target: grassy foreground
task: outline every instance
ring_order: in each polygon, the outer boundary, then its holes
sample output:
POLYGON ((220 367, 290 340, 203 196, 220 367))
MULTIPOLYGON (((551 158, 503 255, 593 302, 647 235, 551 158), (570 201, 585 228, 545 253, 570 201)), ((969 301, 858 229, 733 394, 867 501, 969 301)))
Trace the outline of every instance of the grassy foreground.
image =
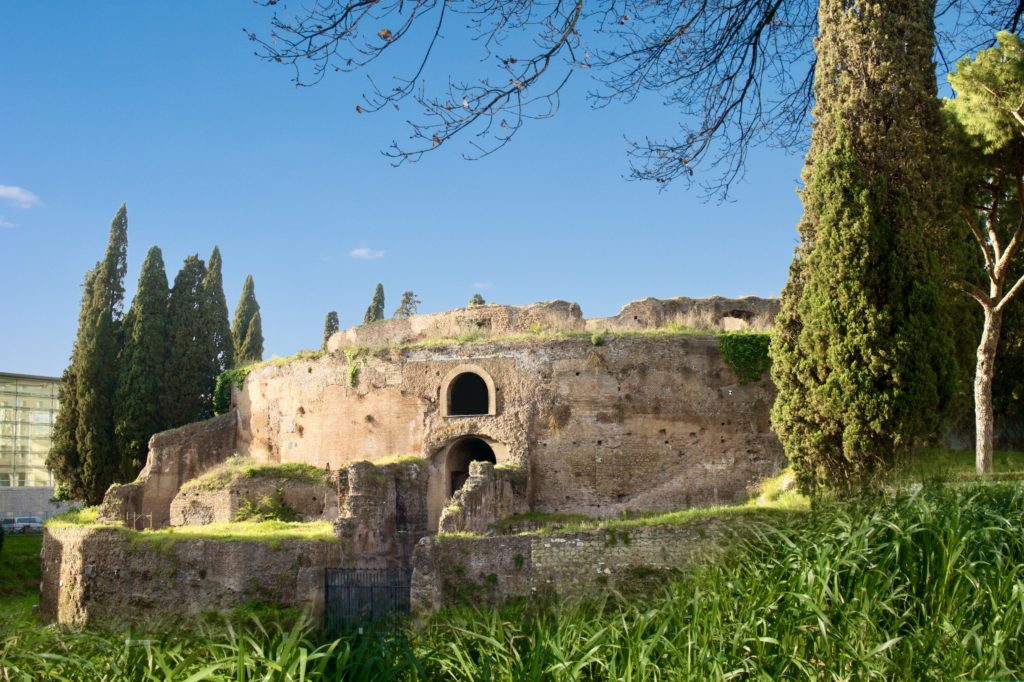
POLYGON ((917 493, 819 505, 812 513, 788 516, 777 525, 761 525, 722 561, 665 584, 661 592, 640 600, 613 595, 599 601, 444 611, 423 623, 409 623, 393 635, 323 641, 303 621, 272 616, 198 621, 192 630, 150 634, 76 632, 38 624, 23 598, 6 598, 0 621, 0 679, 21 680, 389 680, 721 680, 725 679, 902 680, 1005 679, 1024 676, 1024 489, 1018 483, 926 486, 917 493))

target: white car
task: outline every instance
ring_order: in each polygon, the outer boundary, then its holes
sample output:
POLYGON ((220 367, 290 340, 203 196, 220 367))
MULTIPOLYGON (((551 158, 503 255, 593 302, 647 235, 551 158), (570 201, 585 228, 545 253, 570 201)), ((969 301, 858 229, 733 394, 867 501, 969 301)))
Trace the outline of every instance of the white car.
POLYGON ((42 521, 39 517, 29 516, 24 517, 16 517, 14 525, 10 532, 33 533, 41 533, 43 529, 42 521))

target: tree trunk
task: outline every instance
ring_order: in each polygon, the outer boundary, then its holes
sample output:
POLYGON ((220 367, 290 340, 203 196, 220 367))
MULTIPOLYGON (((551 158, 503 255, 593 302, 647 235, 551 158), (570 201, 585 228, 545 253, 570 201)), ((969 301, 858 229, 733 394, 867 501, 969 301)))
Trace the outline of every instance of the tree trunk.
POLYGON ((993 464, 993 443, 994 421, 992 402, 992 391, 996 354, 1001 328, 1002 311, 997 312, 987 305, 984 310, 984 325, 981 339, 977 352, 977 360, 974 391, 976 428, 976 466, 978 474, 988 474, 992 472, 993 464))

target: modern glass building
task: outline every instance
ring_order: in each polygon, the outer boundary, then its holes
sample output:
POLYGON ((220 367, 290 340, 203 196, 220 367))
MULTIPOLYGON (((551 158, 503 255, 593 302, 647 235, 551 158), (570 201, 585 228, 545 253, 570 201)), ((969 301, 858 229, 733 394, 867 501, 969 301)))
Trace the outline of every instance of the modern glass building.
POLYGON ((45 461, 51 445, 53 425, 58 405, 57 392, 59 382, 58 378, 5 373, 0 373, 0 487, 8 486, 25 487, 53 486, 52 474, 46 468, 45 461))

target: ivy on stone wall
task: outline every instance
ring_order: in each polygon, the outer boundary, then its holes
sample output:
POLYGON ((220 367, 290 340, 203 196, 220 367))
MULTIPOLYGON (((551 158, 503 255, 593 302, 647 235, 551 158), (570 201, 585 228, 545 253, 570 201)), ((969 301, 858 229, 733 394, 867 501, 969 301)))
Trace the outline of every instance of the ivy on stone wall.
POLYGON ((771 362, 768 353, 771 338, 769 334, 733 332, 724 334, 719 337, 720 352, 723 359, 736 373, 741 384, 757 380, 770 368, 771 362))
POLYGON ((220 415, 225 413, 231 408, 231 388, 232 384, 236 385, 241 388, 250 368, 227 369, 219 375, 216 382, 213 398, 213 406, 215 415, 220 415))

